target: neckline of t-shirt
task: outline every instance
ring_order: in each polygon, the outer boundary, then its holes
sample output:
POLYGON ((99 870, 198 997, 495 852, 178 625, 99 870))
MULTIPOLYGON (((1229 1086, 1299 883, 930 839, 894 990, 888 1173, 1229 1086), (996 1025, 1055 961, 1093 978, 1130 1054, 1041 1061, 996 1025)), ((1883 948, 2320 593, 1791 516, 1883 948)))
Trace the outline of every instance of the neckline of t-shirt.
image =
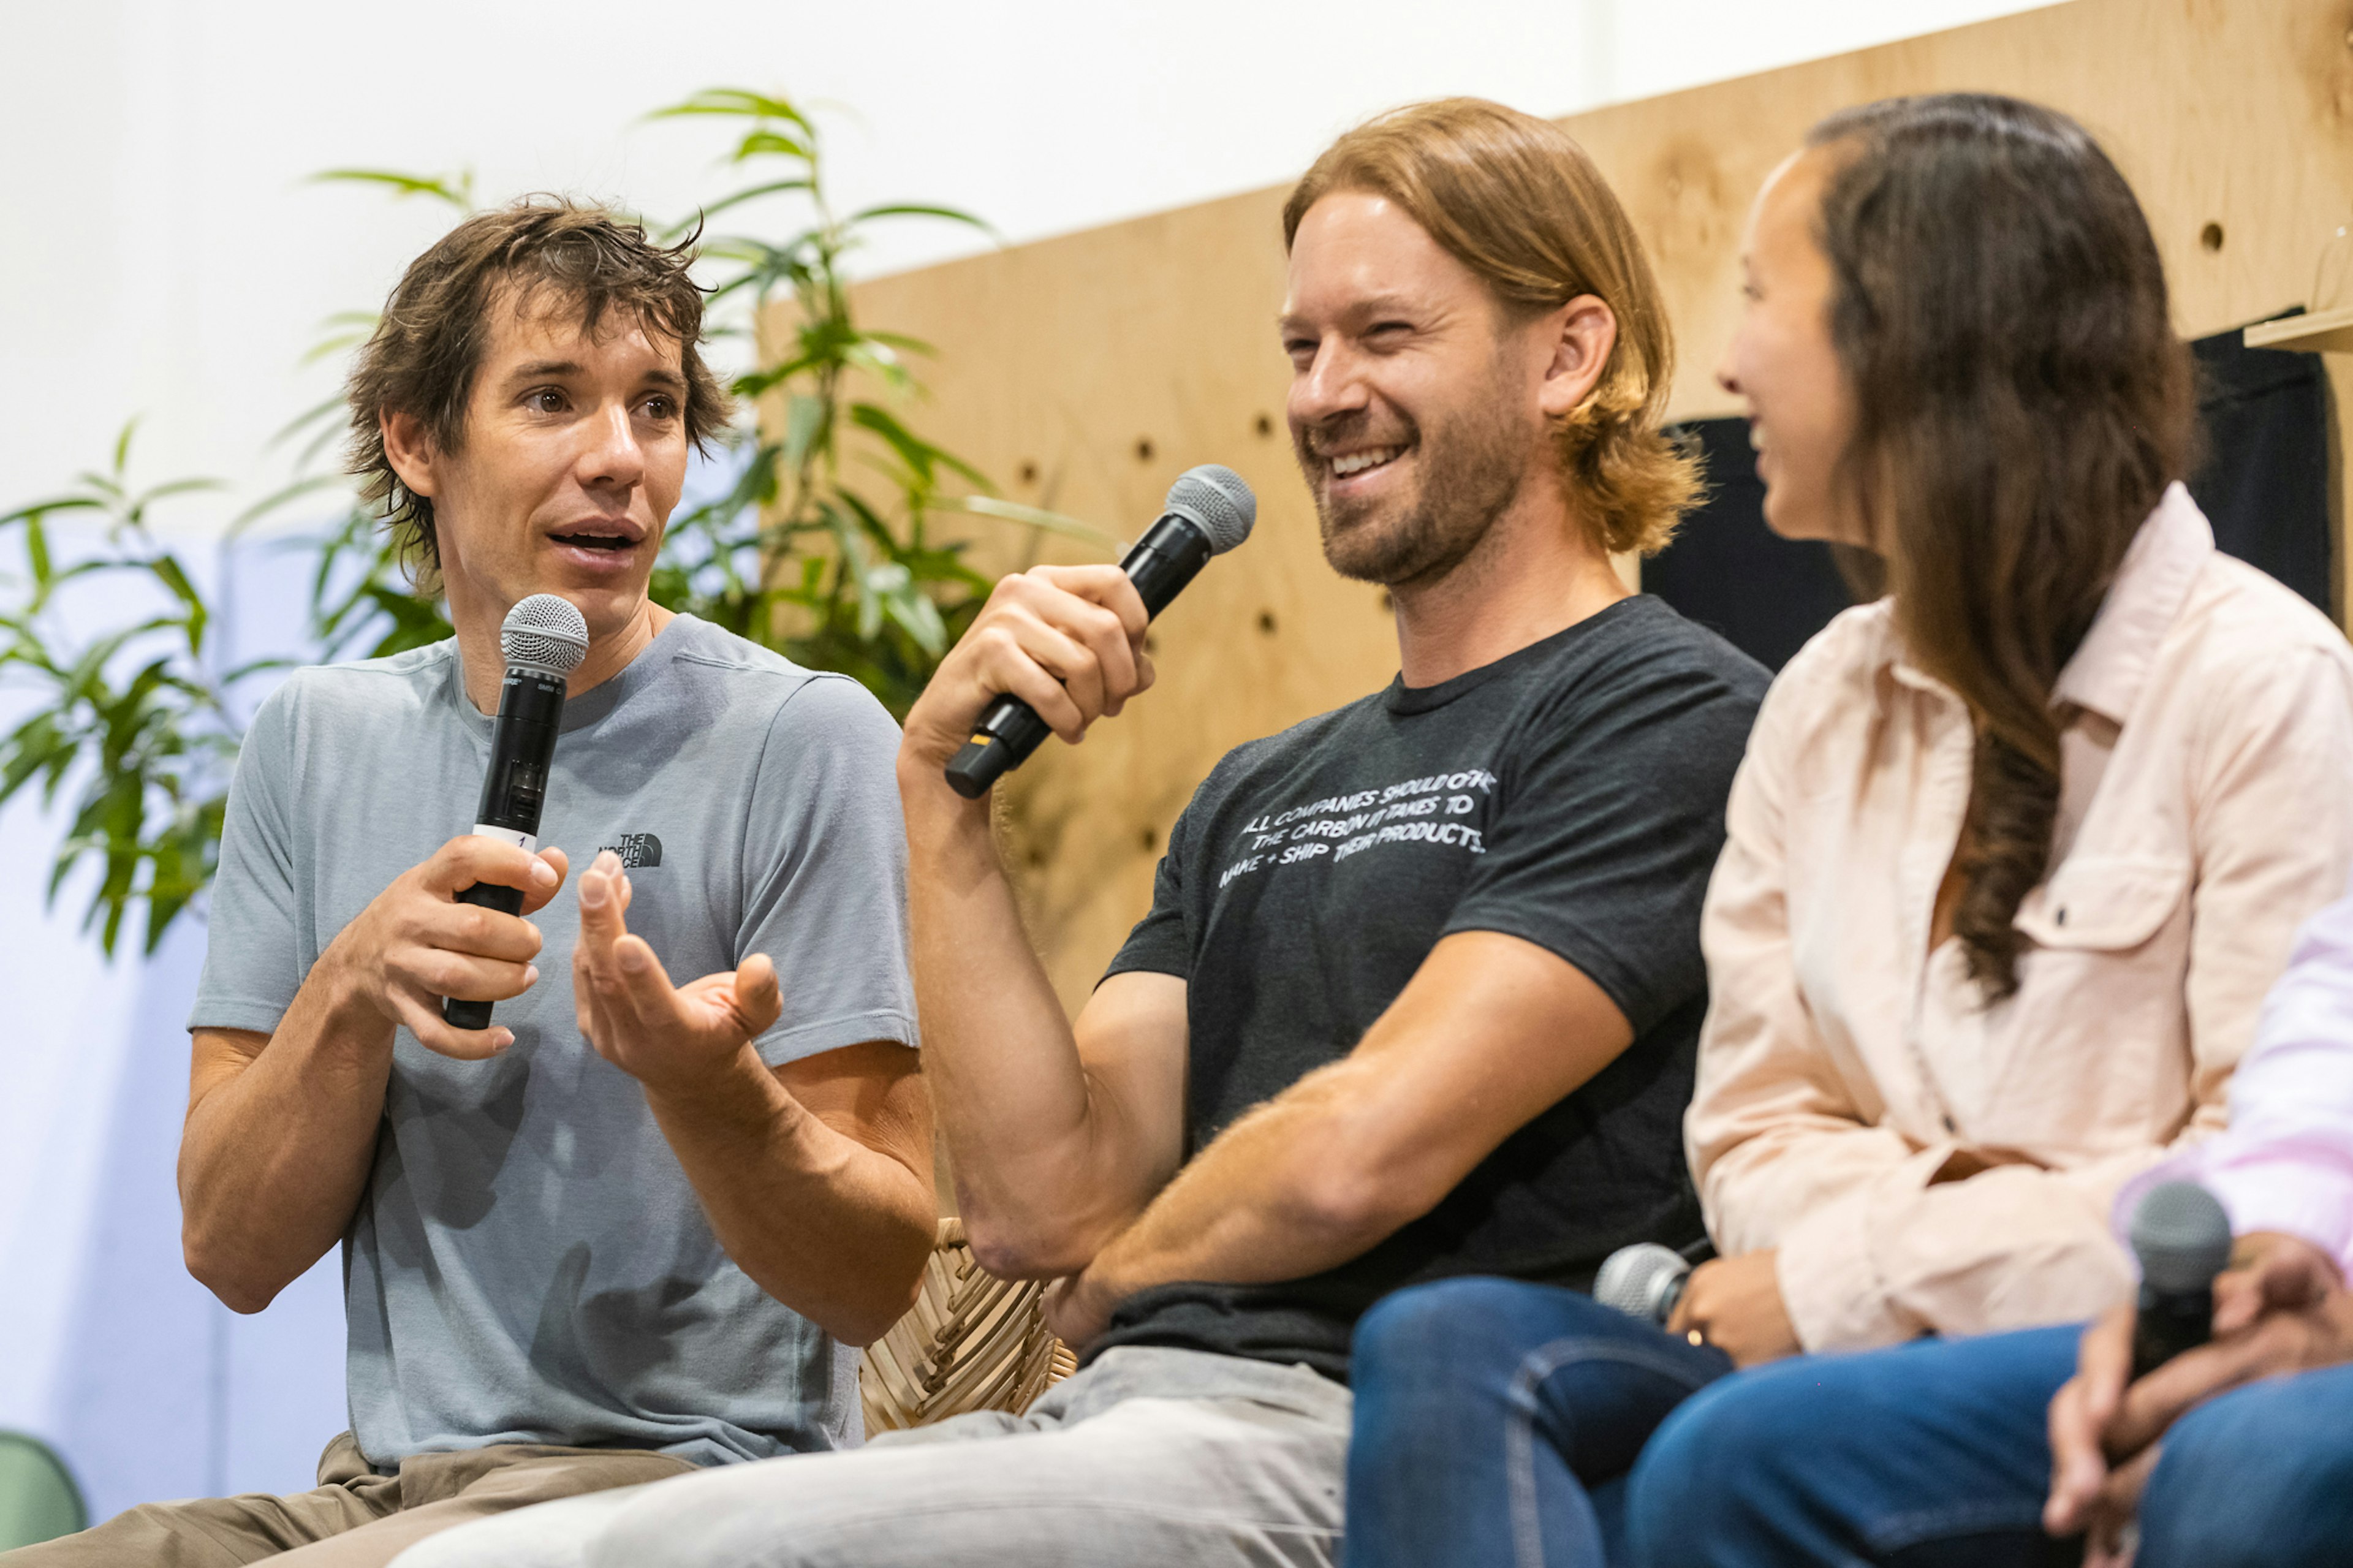
MULTIPOLYGON (((671 633, 687 622, 699 622, 698 617, 678 612, 626 667, 586 693, 566 699, 559 734, 567 734, 596 724, 607 718, 637 689, 654 678, 654 671, 678 651, 689 634, 682 632, 674 639, 671 633)), ((496 715, 481 713, 466 693, 463 660, 453 637, 448 644, 450 670, 448 698, 471 729, 487 742, 494 726, 496 715)))
POLYGON ((1631 612, 1626 606, 1657 602, 1651 595, 1636 594, 1613 603, 1556 633, 1432 687, 1406 687, 1400 671, 1382 695, 1385 707, 1394 714, 1411 715, 1430 711, 1447 705, 1492 680, 1509 675, 1527 664, 1537 661, 1631 612))

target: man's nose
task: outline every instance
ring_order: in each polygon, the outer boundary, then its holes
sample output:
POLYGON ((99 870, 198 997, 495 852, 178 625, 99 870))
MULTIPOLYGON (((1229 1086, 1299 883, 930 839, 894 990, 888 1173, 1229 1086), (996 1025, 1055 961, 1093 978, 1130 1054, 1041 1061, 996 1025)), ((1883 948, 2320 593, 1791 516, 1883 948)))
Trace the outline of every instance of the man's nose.
POLYGON ((1319 426, 1368 406, 1368 395, 1356 358, 1341 343, 1328 339, 1319 345, 1312 362, 1303 372, 1294 376, 1289 398, 1289 413, 1294 426, 1319 426))
POLYGON ((604 409, 587 424, 588 439, 582 456, 581 479, 585 484, 630 488, 641 481, 646 463, 628 407, 616 404, 604 409))

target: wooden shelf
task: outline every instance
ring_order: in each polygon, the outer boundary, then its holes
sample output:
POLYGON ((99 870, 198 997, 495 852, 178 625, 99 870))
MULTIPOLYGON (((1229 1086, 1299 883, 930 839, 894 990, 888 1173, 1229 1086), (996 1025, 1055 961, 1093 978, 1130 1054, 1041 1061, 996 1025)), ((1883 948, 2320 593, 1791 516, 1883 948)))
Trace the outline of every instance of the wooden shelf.
POLYGON ((2244 344, 2250 348, 2268 348, 2291 351, 2353 353, 2353 306, 2318 313, 2308 313, 2248 327, 2244 331, 2244 344))

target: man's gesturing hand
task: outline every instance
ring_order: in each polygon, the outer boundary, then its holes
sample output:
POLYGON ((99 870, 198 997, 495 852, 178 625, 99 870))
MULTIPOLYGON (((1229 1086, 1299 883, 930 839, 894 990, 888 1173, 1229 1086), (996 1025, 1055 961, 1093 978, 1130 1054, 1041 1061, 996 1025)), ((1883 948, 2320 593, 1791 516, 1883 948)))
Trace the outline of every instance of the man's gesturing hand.
POLYGON ((478 1060, 506 1049, 514 1037, 502 1026, 469 1031, 453 1027, 441 1016, 442 998, 500 1001, 518 996, 536 981, 541 932, 523 917, 539 910, 560 888, 568 866, 563 851, 550 847, 535 856, 489 837, 460 836, 390 884, 335 940, 322 963, 332 959, 356 993, 389 1024, 405 1026, 427 1047, 449 1057, 478 1060), (525 897, 522 916, 458 902, 457 893, 480 882, 520 889, 525 897))
POLYGON ((688 1088, 707 1080, 776 1022, 782 1012, 778 983, 771 960, 755 953, 733 973, 718 973, 674 988, 648 942, 627 931, 625 917, 631 897, 630 884, 617 856, 608 850, 599 855, 579 884, 580 931, 572 963, 579 1026, 597 1052, 654 1090, 688 1088))
POLYGON ((905 722, 902 760, 938 781, 939 771, 968 738, 983 708, 1001 692, 1023 699, 1065 742, 1077 742, 1096 718, 1120 713, 1125 700, 1148 688, 1155 677, 1143 646, 1149 617, 1130 578, 1114 565, 1039 566, 999 580, 982 612, 936 670, 905 722))

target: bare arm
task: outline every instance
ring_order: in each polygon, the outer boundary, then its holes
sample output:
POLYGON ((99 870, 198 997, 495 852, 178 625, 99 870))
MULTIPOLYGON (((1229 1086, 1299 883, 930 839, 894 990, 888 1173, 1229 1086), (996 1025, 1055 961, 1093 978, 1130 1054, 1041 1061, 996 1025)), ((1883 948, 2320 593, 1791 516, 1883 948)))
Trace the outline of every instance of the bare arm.
POLYGON ((512 1042, 509 1030, 453 1030, 438 1016, 440 997, 500 1000, 518 995, 535 980, 539 933, 525 919, 455 902, 456 891, 482 880, 525 889, 526 913, 537 910, 560 886, 566 865, 560 850, 535 858, 511 846, 469 836, 455 840, 397 880, 335 938, 311 968, 275 1032, 200 1029, 194 1037, 190 1099, 178 1168, 185 1258, 191 1273, 235 1311, 258 1312, 339 1241, 360 1198, 376 1144, 396 1025, 406 1025, 427 1047, 459 1058, 487 1058, 512 1042))
POLYGON ((927 1062, 968 1237, 984 1265, 1002 1277, 1052 1278, 1076 1271, 1135 1216, 1176 1168, 1182 1147, 1187 994, 1184 981, 1166 974, 1118 974, 1098 988, 1073 1028, 1029 946, 991 839, 987 802, 965 802, 946 787, 940 772, 990 696, 1008 689, 1026 699, 1067 740, 1078 739, 1096 716, 1115 712, 1151 679, 1140 647, 1146 617, 1130 583, 1115 567, 1042 568, 1001 581, 987 608, 938 670, 907 722, 897 770, 910 846, 910 909, 917 991, 927 1062))
POLYGON ((1188 1279, 1251 1284, 1300 1278, 1346 1262, 1432 1208, 1508 1136, 1606 1067, 1632 1041, 1631 1025, 1591 979, 1550 952, 1517 937, 1477 931, 1442 938, 1402 993, 1346 1058, 1311 1073, 1229 1129, 1182 1170, 1129 1229, 1102 1250, 1082 1274, 1058 1290, 1050 1311, 1058 1332, 1078 1343, 1099 1334, 1116 1302, 1149 1286, 1188 1279))
POLYGON ((778 1019, 782 1006, 774 963, 756 954, 737 969, 673 987, 648 943, 626 931, 628 879, 608 851, 580 879, 581 933, 573 962, 580 1028, 599 1053, 638 1079, 723 1247, 763 1289, 848 1344, 863 1345, 881 1336, 913 1303, 934 1232, 930 1116, 915 1051, 893 1041, 874 1041, 827 1052, 771 1071, 752 1043, 778 1019))

